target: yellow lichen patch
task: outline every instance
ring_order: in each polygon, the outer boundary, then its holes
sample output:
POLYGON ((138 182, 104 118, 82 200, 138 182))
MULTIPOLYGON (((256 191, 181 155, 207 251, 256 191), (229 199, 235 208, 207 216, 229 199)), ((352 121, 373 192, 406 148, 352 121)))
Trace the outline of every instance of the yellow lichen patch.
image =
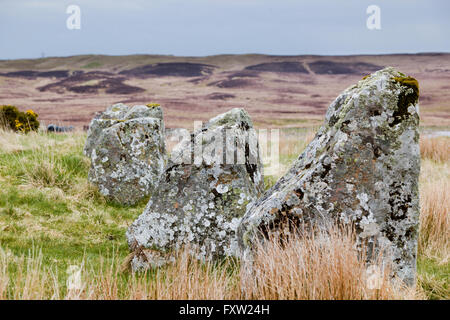
POLYGON ((419 85, 418 81, 414 78, 409 76, 405 77, 394 77, 394 80, 408 87, 412 88, 417 96, 418 98, 419 96, 419 85))
POLYGON ((161 105, 158 103, 150 103, 145 105, 148 107, 151 108, 159 107, 161 105))
POLYGON ((370 74, 365 76, 361 79, 363 80, 368 79, 366 78, 370 77, 370 74))

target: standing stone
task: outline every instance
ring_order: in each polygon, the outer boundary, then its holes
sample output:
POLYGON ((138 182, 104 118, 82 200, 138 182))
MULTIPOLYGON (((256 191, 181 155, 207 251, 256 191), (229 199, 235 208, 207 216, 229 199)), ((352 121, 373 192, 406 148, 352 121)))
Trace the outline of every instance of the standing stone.
POLYGON ((187 244, 198 259, 210 259, 235 255, 237 247, 235 231, 249 203, 255 200, 263 192, 263 177, 256 134, 248 114, 242 109, 233 109, 214 118, 183 140, 174 150, 157 190, 152 196, 145 210, 129 228, 126 235, 130 249, 135 253, 131 263, 133 270, 162 265, 172 258, 169 252, 179 249, 187 244))
POLYGON ((164 136, 164 126, 162 120, 162 110, 158 107, 150 108, 146 106, 135 106, 130 108, 120 103, 109 108, 91 123, 85 147, 85 154, 91 157, 91 167, 89 173, 89 181, 99 187, 100 193, 115 202, 128 205, 133 205, 153 192, 163 172, 166 160, 164 136))
POLYGON ((244 257, 251 257, 251 249, 256 240, 263 238, 270 231, 280 231, 280 226, 288 227, 324 226, 336 221, 345 224, 353 223, 356 228, 358 242, 368 241, 369 245, 368 256, 381 248, 388 249, 384 256, 392 263, 393 273, 410 286, 415 280, 419 209, 418 178, 420 169, 418 95, 419 97, 418 81, 391 68, 386 68, 368 76, 343 92, 328 108, 324 125, 319 130, 314 139, 294 163, 291 169, 247 211, 238 229, 239 244, 244 257))

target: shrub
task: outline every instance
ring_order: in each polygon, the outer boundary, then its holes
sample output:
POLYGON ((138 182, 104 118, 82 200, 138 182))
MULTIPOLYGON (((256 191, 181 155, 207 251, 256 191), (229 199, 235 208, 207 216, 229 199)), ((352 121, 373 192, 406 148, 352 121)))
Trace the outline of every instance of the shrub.
POLYGON ((31 131, 37 131, 39 127, 38 115, 31 109, 24 112, 19 111, 15 106, 8 105, 0 106, 0 119, 3 119, 0 122, 0 126, 11 130, 20 132, 27 133, 31 131))
POLYGON ((15 106, 8 105, 4 105, 0 107, 0 116, 2 120, 2 121, 1 125, 7 129, 15 130, 15 120, 17 119, 19 111, 15 106))

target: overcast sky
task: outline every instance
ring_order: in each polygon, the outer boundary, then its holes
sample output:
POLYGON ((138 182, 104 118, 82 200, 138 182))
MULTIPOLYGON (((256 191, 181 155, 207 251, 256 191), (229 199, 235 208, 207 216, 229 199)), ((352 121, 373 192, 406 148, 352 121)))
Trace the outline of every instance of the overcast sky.
POLYGON ((314 54, 329 55, 434 52, 450 52, 450 1, 445 0, 231 0, 14 0, 0 0, 0 59, 35 58, 43 56, 65 56, 83 54, 103 54, 114 55, 137 54, 166 54, 182 56, 199 56, 219 54, 258 53, 282 55, 314 54), (381 8, 381 30, 369 30, 366 26, 366 8, 373 3, 381 8), (69 16, 65 11, 70 4, 78 5, 81 10, 81 30, 69 30, 65 24, 69 16))

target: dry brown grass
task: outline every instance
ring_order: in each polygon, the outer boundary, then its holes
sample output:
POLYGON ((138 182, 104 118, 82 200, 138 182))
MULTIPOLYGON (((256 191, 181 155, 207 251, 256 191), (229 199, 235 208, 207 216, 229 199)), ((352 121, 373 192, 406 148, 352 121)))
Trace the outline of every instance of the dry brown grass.
POLYGON ((0 152, 5 153, 13 153, 23 151, 41 151, 45 152, 52 151, 53 153, 64 154, 74 150, 80 144, 84 144, 85 139, 86 137, 84 132, 79 131, 71 132, 64 140, 56 138, 51 140, 48 136, 53 136, 58 137, 58 134, 47 134, 43 131, 33 131, 26 134, 23 134, 0 128, 0 152))
POLYGON ((26 134, 17 133, 13 131, 0 128, 0 152, 7 153, 15 153, 28 150, 37 150, 45 147, 47 148, 58 144, 53 140, 48 139, 46 135, 40 132, 33 131, 26 134))
POLYGON ((449 263, 450 253, 450 178, 449 180, 450 171, 448 163, 438 164, 426 159, 422 164, 421 181, 420 188, 421 206, 419 240, 419 255, 437 258, 441 264, 449 263))
POLYGON ((10 153, 17 152, 25 150, 25 148, 19 143, 18 138, 18 134, 12 131, 3 129, 0 125, 0 151, 4 152, 5 153, 10 153))
POLYGON ((5 300, 7 297, 7 289, 9 285, 9 276, 7 266, 7 258, 6 254, 2 253, 2 251, 0 251, 0 300, 5 300))
POLYGON ((296 156, 300 155, 307 145, 314 139, 316 132, 315 128, 311 128, 303 131, 294 131, 293 133, 289 133, 289 131, 280 131, 280 155, 296 155, 296 156))
MULTIPOLYGON (((421 298, 418 294, 393 283, 387 275, 389 268, 384 266, 385 271, 379 278, 377 289, 369 288, 367 266, 364 262, 365 257, 356 249, 353 232, 340 229, 332 229, 326 233, 324 232, 301 238, 294 238, 283 248, 278 241, 271 241, 257 248, 252 270, 249 274, 247 265, 240 268, 235 260, 227 260, 220 263, 202 263, 191 257, 187 250, 179 253, 174 264, 152 270, 148 273, 130 274, 122 274, 119 259, 114 258, 109 266, 102 265, 99 270, 81 266, 82 287, 70 290, 60 286, 54 269, 42 266, 42 254, 36 250, 27 257, 12 257, 8 251, 0 251, 0 299, 181 299, 406 299, 421 298), (12 272, 12 267, 17 267, 18 271, 12 272)), ((374 259, 372 264, 381 270, 381 255, 374 259)))
POLYGON ((358 250, 355 241, 354 233, 351 229, 333 227, 326 232, 322 231, 301 237, 295 235, 286 245, 274 240, 258 247, 258 251, 253 266, 253 276, 247 277, 242 277, 245 298, 260 299, 340 300, 357 299, 411 299, 419 297, 416 293, 403 287, 400 282, 389 278, 389 266, 382 263, 382 254, 380 253, 367 263, 364 246, 358 250), (374 278, 371 270, 378 270, 378 275, 374 278))
POLYGON ((130 296, 134 299, 176 299, 200 300, 211 299, 239 299, 239 293, 237 284, 236 275, 231 273, 233 262, 227 261, 222 265, 215 265, 209 262, 202 264, 192 258, 187 251, 183 251, 178 256, 174 265, 169 266, 165 269, 158 269, 153 281, 145 281, 141 276, 134 286, 130 286, 130 296))
POLYGON ((174 264, 144 273, 133 274, 123 273, 120 266, 120 259, 114 258, 110 265, 101 264, 100 268, 85 267, 83 262, 79 267, 81 271, 81 286, 77 289, 70 289, 60 285, 61 281, 56 277, 54 268, 45 268, 42 263, 42 254, 37 251, 26 257, 14 257, 9 251, 0 250, 0 299, 98 299, 105 300, 128 299, 136 300, 147 299, 159 299, 163 300, 182 299, 239 299, 239 291, 236 278, 230 271, 232 261, 225 262, 221 266, 210 263, 202 263, 194 259, 185 251, 180 252, 174 264))
MULTIPOLYGON (((278 168, 277 172, 271 172, 274 174, 274 178, 279 178, 288 171, 291 166, 293 161, 299 156, 310 142, 314 139, 316 132, 316 128, 311 128, 304 130, 298 130, 291 132, 287 130, 280 130, 279 145, 279 157, 280 164, 278 168)), ((267 148, 271 153, 271 143, 270 138, 268 143, 267 148)))
POLYGON ((421 137, 420 142, 420 147, 421 155, 422 159, 429 159, 433 160, 437 162, 445 162, 450 160, 450 138, 446 137, 421 137))
POLYGON ((33 249, 27 257, 15 257, 8 251, 3 251, 0 247, 0 297, 3 299, 26 300, 33 300, 46 298, 49 299, 59 299, 59 288, 53 270, 50 270, 43 266, 43 257, 40 251, 33 249), (14 259, 14 277, 10 277, 11 267, 11 259, 14 259), (15 288, 12 290, 7 290, 10 288, 15 288))

